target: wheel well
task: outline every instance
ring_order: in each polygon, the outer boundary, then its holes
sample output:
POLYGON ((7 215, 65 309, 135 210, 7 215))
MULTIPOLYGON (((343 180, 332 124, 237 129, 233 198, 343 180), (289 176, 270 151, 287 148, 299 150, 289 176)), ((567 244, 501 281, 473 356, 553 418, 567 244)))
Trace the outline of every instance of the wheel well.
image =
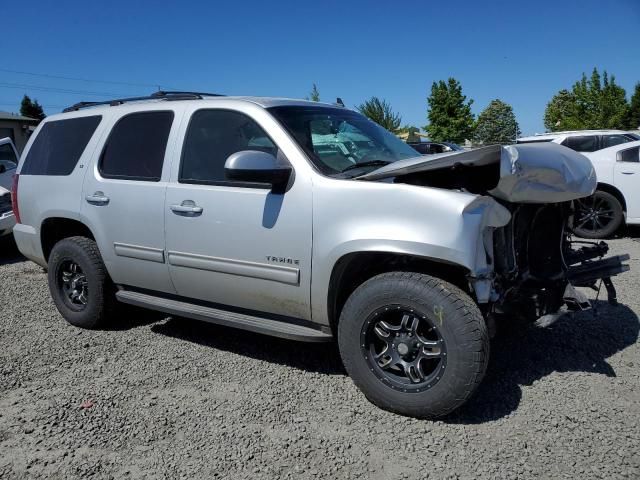
POLYGON ((605 192, 609 193, 618 199, 620 202, 625 213, 627 210, 626 202, 624 196, 620 190, 613 186, 609 184, 601 183, 597 183, 597 190, 605 191, 605 192))
POLYGON ((95 240, 94 236, 89 228, 79 221, 71 219, 55 217, 45 219, 41 226, 40 232, 42 248, 45 259, 48 261, 50 253, 56 243, 62 239, 74 236, 83 236, 95 240))
POLYGON ((428 274, 445 280, 457 286, 467 292, 471 291, 466 277, 468 270, 462 266, 440 262, 418 256, 380 252, 356 252, 344 256, 337 261, 331 275, 328 299, 328 314, 331 328, 335 332, 342 308, 348 298, 358 286, 376 275, 392 271, 407 271, 428 274))

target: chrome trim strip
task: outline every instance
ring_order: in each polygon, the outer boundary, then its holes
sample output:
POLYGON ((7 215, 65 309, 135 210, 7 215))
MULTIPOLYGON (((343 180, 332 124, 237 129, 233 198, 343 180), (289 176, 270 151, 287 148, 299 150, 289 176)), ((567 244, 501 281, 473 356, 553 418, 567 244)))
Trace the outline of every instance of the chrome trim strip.
POLYGON ((171 265, 210 271, 228 274, 274 281, 291 285, 299 285, 300 270, 297 268, 231 259, 193 254, 173 251, 168 251, 168 261, 171 265))
POLYGON ((115 255, 160 263, 165 263, 164 253, 163 249, 127 244, 114 242, 115 255))

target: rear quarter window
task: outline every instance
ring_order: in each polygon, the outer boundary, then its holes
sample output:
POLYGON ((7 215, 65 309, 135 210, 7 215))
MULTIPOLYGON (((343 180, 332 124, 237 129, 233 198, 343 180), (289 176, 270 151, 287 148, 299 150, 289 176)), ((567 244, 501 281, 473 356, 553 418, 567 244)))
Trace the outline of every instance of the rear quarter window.
POLYGON ((101 120, 102 116, 89 116, 77 118, 52 121, 45 123, 35 139, 28 153, 20 173, 30 175, 45 175, 60 176, 69 175, 75 167, 101 120))

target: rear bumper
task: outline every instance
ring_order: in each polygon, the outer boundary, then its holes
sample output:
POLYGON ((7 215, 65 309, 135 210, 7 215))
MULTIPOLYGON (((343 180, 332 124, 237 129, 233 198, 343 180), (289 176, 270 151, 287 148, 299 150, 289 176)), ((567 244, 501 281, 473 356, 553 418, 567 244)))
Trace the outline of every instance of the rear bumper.
POLYGON ((34 227, 22 224, 15 224, 13 230, 15 241, 20 251, 25 257, 46 268, 47 264, 42 251, 39 233, 34 227))
POLYGON ((10 234, 16 222, 15 217, 12 210, 4 213, 0 214, 0 237, 10 234))

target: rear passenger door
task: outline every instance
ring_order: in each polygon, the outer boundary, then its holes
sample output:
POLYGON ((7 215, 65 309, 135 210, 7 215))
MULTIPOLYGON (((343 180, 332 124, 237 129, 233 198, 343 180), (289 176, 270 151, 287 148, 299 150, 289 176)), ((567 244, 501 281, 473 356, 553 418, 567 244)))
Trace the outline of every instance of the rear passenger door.
POLYGON ((616 156, 616 162, 614 168, 614 185, 621 191, 625 198, 627 209, 627 220, 637 224, 640 219, 640 146, 637 146, 619 151, 616 156))
POLYGON ((174 292, 165 260, 164 245, 164 199, 170 168, 168 161, 179 123, 181 111, 180 107, 134 112, 111 118, 111 123, 105 131, 102 147, 98 150, 84 183, 81 212, 84 220, 92 229, 110 275, 115 283, 171 293, 174 292))

